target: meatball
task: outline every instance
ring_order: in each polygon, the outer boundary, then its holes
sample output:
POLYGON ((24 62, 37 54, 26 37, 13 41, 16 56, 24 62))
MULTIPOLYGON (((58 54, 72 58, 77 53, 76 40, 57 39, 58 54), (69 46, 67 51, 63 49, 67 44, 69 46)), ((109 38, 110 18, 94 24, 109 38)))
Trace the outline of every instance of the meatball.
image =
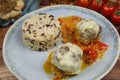
POLYGON ((71 75, 73 74, 77 74, 80 73, 80 69, 82 62, 83 51, 77 46, 71 43, 68 43, 60 45, 54 53, 52 57, 52 61, 51 62, 59 69, 71 75))
POLYGON ((87 44, 92 43, 90 42, 96 39, 97 39, 100 34, 101 30, 101 28, 99 24, 91 20, 83 20, 77 23, 79 24, 76 25, 76 29, 79 35, 80 35, 80 40, 81 38, 82 43, 87 44))

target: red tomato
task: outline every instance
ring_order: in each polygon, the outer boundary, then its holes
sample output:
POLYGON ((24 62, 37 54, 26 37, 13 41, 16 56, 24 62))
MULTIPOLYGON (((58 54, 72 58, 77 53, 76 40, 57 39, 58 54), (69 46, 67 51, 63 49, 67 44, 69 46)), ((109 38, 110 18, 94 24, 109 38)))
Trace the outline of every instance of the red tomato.
POLYGON ((88 7, 89 3, 89 0, 77 0, 76 4, 77 2, 77 6, 86 7, 88 7))
POLYGON ((120 10, 115 10, 117 11, 114 11, 111 17, 111 21, 113 24, 120 25, 120 10))
POLYGON ((106 3, 110 0, 101 0, 105 3, 106 3))
POLYGON ((120 10, 120 0, 117 2, 117 9, 120 10))
POLYGON ((118 2, 120 0, 102 0, 105 4, 109 2, 114 3, 118 2))
POLYGON ((114 11, 115 9, 115 5, 109 4, 105 4, 102 6, 101 13, 101 14, 107 18, 109 18, 114 11))
POLYGON ((117 9, 120 10, 120 3, 118 6, 117 4, 117 9))
POLYGON ((99 11, 101 8, 103 4, 103 1, 101 0, 92 0, 90 6, 91 9, 95 11, 99 11))

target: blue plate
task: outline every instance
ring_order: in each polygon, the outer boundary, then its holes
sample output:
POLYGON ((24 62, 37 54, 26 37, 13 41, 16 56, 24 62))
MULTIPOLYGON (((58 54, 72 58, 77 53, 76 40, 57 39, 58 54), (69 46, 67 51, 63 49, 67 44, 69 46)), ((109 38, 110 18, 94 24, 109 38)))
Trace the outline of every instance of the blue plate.
POLYGON ((46 74, 43 69, 43 65, 47 58, 49 54, 49 52, 32 51, 25 46, 22 41, 21 28, 24 21, 26 19, 30 16, 31 16, 37 13, 46 13, 54 15, 56 18, 61 17, 75 15, 79 16, 86 19, 90 19, 93 20, 101 25, 102 29, 101 37, 102 35, 101 41, 109 45, 110 47, 106 53, 105 54, 103 58, 91 66, 82 71, 80 74, 73 77, 68 80, 89 80, 100 79, 103 77, 112 69, 116 62, 119 56, 120 50, 119 39, 119 35, 117 31, 111 23, 104 17, 98 13, 91 10, 75 6, 65 5, 58 5, 56 6, 50 6, 43 8, 40 9, 27 14, 15 22, 8 31, 5 37, 3 45, 3 56, 5 63, 9 69, 18 79, 25 80, 50 80, 50 78, 51 76, 46 74))

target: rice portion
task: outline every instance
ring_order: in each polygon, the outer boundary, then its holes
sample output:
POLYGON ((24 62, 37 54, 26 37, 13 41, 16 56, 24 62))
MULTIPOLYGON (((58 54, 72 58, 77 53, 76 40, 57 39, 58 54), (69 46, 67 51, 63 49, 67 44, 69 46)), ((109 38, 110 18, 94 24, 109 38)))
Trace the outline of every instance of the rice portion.
POLYGON ((56 44, 60 39, 61 33, 60 28, 60 24, 58 20, 53 17, 55 16, 44 13, 40 13, 42 14, 35 14, 35 15, 30 17, 24 21, 22 28, 22 36, 24 44, 30 48, 30 49, 34 50, 43 51, 47 50, 55 45, 56 45, 56 44))

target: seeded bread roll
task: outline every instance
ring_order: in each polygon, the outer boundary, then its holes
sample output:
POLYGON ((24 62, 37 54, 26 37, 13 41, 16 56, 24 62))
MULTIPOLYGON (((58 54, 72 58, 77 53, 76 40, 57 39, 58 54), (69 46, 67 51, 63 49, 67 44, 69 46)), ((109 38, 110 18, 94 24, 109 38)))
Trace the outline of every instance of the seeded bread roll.
POLYGON ((16 17, 20 15, 23 8, 24 8, 24 4, 25 5, 23 0, 0 0, 0 18, 4 20, 8 20, 16 17))
POLYGON ((43 51, 47 50, 55 45, 56 45, 56 44, 60 39, 61 34, 60 31, 61 33, 60 28, 60 24, 58 20, 56 19, 55 19, 53 15, 45 14, 46 13, 43 13, 39 14, 35 14, 35 15, 30 17, 24 21, 22 28, 22 35, 24 44, 30 48, 30 49, 35 50, 43 51))

